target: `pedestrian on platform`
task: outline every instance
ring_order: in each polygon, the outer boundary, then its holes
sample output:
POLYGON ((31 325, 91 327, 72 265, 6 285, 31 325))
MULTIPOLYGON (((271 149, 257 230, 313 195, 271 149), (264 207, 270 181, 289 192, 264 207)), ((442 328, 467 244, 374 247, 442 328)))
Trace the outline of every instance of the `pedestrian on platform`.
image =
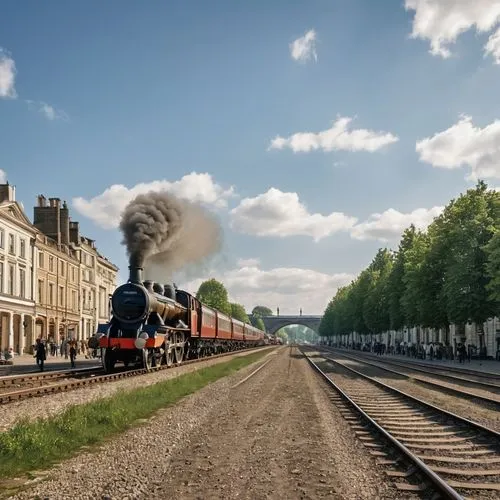
POLYGON ((76 344, 75 342, 71 342, 69 350, 69 354, 71 363, 71 368, 75 368, 75 361, 77 353, 76 344))
POLYGON ((45 346, 41 339, 40 338, 36 340, 36 354, 35 352, 36 361, 39 367, 40 367, 40 371, 44 371, 44 362, 46 359, 46 351, 45 346))

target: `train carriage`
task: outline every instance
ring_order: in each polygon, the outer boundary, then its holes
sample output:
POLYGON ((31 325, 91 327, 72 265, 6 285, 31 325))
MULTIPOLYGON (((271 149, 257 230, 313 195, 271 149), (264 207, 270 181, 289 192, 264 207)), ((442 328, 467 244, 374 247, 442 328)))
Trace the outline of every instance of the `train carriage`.
POLYGON ((103 365, 108 372, 113 371, 117 361, 126 364, 138 364, 148 369, 162 365, 180 364, 183 360, 246 347, 251 347, 263 344, 264 333, 250 325, 246 325, 218 311, 203 304, 192 295, 169 284, 164 285, 147 280, 142 281, 142 268, 131 264, 129 281, 118 287, 111 297, 112 315, 109 322, 98 326, 96 343, 101 349, 103 365))

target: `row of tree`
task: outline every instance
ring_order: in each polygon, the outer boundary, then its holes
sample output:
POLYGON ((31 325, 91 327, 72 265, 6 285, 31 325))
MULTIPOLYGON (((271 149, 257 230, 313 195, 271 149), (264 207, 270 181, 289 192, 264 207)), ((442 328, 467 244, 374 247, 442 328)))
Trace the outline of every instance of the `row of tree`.
POLYGON ((265 332, 265 326, 261 317, 271 315, 274 313, 270 309, 264 306, 255 306, 251 314, 247 314, 243 305, 236 303, 230 303, 227 290, 222 283, 213 278, 203 282, 200 286, 195 297, 209 307, 212 307, 236 319, 245 323, 249 323, 265 332))
POLYGON ((369 266, 350 284, 339 289, 326 308, 319 332, 323 336, 333 336, 355 332, 365 335, 417 326, 448 330, 450 324, 455 324, 459 334, 464 334, 467 321, 475 322, 480 331, 488 318, 499 315, 500 295, 500 193, 490 189, 481 180, 476 186, 449 203, 440 216, 436 217, 426 231, 418 230, 412 225, 404 231, 397 252, 385 248, 379 249, 369 266))

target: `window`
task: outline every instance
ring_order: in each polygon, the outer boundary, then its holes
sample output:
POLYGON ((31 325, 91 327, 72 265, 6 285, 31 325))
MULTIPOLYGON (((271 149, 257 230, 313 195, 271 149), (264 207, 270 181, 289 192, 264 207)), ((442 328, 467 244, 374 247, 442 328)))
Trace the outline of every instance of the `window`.
POLYGON ((24 269, 20 269, 19 272, 19 285, 20 283, 19 290, 19 295, 22 299, 26 297, 26 272, 24 269))
POLYGON ((4 263, 2 262, 0 262, 0 293, 2 293, 4 288, 3 286, 4 282, 4 263))
POLYGON ((60 306, 64 306, 64 289, 65 288, 61 287, 59 289, 59 304, 60 306))
POLYGON ((38 262, 39 268, 44 268, 44 253, 40 251, 38 255, 38 262))
POLYGON ((65 275, 65 263, 62 261, 60 261, 60 265, 61 275, 63 278, 65 275))
POLYGON ((53 256, 49 256, 49 271, 52 272, 54 271, 54 260, 53 256))
POLYGON ((15 272, 14 265, 10 264, 9 265, 8 276, 8 280, 7 293, 11 295, 14 295, 14 286, 15 272))
POLYGON ((72 309, 77 312, 78 308, 77 293, 74 289, 72 292, 72 309))
POLYGON ((49 283, 49 303, 50 305, 54 305, 54 285, 53 283, 49 283))
POLYGON ((76 269, 73 265, 72 267, 72 281, 75 282, 76 282, 76 269))
POLYGON ((15 235, 11 234, 9 234, 9 243, 8 250, 10 254, 15 255, 15 235))
POLYGON ((26 258, 26 240, 24 239, 20 239, 20 257, 22 258, 26 258))
POLYGON ((44 283, 43 280, 38 280, 38 302, 42 304, 44 301, 43 287, 44 283))
POLYGON ((0 248, 5 248, 5 233, 4 229, 0 229, 0 248))

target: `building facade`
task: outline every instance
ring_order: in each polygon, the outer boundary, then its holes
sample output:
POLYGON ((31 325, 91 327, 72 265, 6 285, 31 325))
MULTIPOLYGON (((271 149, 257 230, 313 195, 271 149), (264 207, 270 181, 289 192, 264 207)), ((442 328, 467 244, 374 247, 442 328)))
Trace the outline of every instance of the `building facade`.
POLYGON ((80 293, 80 279, 79 262, 74 252, 68 245, 60 245, 39 231, 35 240, 35 258, 37 265, 35 296, 36 326, 36 337, 45 338, 51 341, 59 342, 62 338, 79 339, 80 315, 79 299, 80 293))
POLYGON ((23 352, 30 346, 33 340, 35 312, 33 281, 34 269, 34 239, 37 232, 25 214, 22 205, 15 200, 15 187, 8 184, 0 185, 0 347, 2 354, 6 351, 23 352))
MULTIPOLYGON (((87 339, 95 332, 100 319, 109 320, 109 307, 101 307, 106 296, 106 304, 116 285, 116 279, 118 268, 101 255, 96 248, 95 241, 80 234, 79 223, 70 219, 66 202, 61 203, 60 198, 46 198, 40 194, 38 198, 38 203, 34 210, 34 223, 37 228, 55 242, 59 248, 70 256, 72 260, 65 264, 73 266, 73 262, 77 263, 78 281, 71 280, 68 286, 77 285, 79 293, 78 300, 78 327, 74 326, 75 314, 65 316, 66 320, 71 326, 67 333, 73 338, 79 339, 87 339)), ((69 293, 72 294, 73 290, 68 288, 69 293)), ((77 311, 71 309, 72 313, 77 311)))
POLYGON ((64 338, 77 339, 88 339, 95 331, 98 323, 109 318, 109 298, 116 286, 117 267, 99 253, 93 240, 80 235, 78 222, 71 222, 67 205, 58 198, 47 198, 39 195, 34 211, 33 223, 27 218, 22 205, 15 200, 15 188, 8 184, 0 184, 0 351, 20 354, 29 352, 38 337, 59 342, 64 338))

